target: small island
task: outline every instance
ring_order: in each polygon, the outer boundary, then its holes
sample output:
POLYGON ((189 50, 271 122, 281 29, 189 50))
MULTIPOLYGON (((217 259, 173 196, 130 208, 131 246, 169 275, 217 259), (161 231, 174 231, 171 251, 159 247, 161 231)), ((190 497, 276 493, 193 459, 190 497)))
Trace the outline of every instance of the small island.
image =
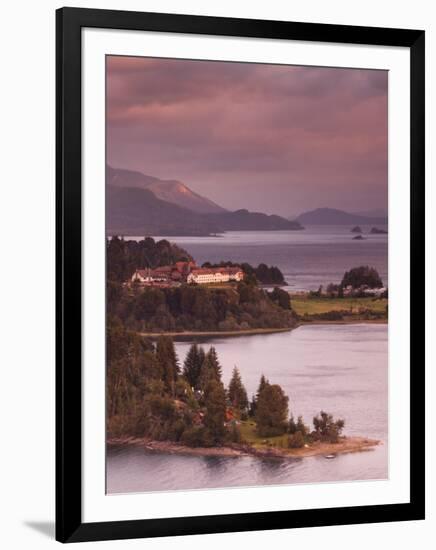
POLYGON ((195 343, 191 345, 182 368, 180 368, 172 339, 168 336, 160 336, 155 344, 124 330, 121 325, 111 324, 108 328, 107 444, 111 446, 128 445, 140 445, 148 452, 160 452, 209 456, 242 456, 247 455, 268 458, 302 457, 324 455, 330 458, 340 453, 368 450, 379 444, 377 440, 356 437, 348 438, 341 435, 346 422, 322 411, 314 417, 312 430, 305 424, 302 417, 289 416, 289 400, 280 385, 271 383, 265 376, 261 377, 256 394, 249 400, 239 372, 236 366, 226 389, 223 383, 219 359, 214 346, 207 350, 195 343))
POLYGON ((372 227, 370 231, 370 234, 388 234, 388 231, 381 229, 380 229, 376 227, 372 227))
POLYGON ((354 226, 351 230, 352 233, 360 233, 358 234, 362 233, 362 230, 360 226, 354 226))
POLYGON ((354 240, 365 240, 363 236, 359 234, 359 235, 354 236, 353 239, 354 240))

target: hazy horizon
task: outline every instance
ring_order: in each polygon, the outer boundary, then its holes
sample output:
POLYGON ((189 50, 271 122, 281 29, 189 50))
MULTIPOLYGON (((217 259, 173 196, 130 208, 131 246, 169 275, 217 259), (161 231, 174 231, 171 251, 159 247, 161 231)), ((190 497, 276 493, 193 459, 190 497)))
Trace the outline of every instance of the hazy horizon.
POLYGON ((323 207, 335 208, 353 212, 387 209, 387 99, 388 83, 386 71, 269 65, 221 62, 109 56, 107 60, 107 161, 112 167, 134 170, 162 179, 179 179, 194 191, 231 210, 240 208, 295 217, 305 211, 323 207))

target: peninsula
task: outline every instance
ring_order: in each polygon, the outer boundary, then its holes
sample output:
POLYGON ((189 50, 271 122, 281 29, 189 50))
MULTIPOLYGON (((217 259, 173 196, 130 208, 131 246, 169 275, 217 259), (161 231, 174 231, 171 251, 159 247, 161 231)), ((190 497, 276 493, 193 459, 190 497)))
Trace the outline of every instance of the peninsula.
POLYGON ((320 455, 332 455, 371 449, 380 443, 376 440, 359 437, 349 438, 341 435, 346 422, 323 411, 313 418, 311 429, 302 418, 289 415, 289 400, 280 385, 272 383, 262 374, 256 394, 249 400, 239 370, 235 367, 227 389, 223 383, 219 358, 214 346, 207 350, 195 343, 190 348, 181 368, 170 336, 160 336, 155 344, 126 331, 119 325, 109 324, 108 328, 107 445, 141 445, 146 452, 157 452, 213 456, 254 456, 266 458, 306 457, 320 455))
POLYGON ((313 418, 310 428, 300 415, 296 420, 289 410, 289 399, 281 387, 262 376, 256 393, 250 401, 236 366, 227 389, 223 384, 219 359, 214 346, 207 350, 195 343, 191 346, 182 367, 179 363, 172 338, 229 337, 287 331, 305 323, 373 321, 387 321, 387 293, 376 270, 367 266, 360 266, 345 273, 341 282, 307 293, 293 295, 277 285, 268 291, 259 281, 284 283, 283 275, 277 267, 261 264, 257 267, 229 262, 199 266, 186 251, 167 241, 148 238, 138 242, 114 237, 108 241, 107 338, 108 373, 107 378, 107 440, 110 445, 132 444, 144 446, 145 451, 229 456, 300 457, 345 453, 371 449, 380 442, 363 437, 346 437, 342 433, 346 422, 323 411, 313 418))

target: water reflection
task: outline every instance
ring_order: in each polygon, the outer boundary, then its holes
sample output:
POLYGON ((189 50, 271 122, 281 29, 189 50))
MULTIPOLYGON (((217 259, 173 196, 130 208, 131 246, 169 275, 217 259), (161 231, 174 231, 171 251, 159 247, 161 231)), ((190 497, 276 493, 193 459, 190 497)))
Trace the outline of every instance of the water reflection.
MULTIPOLYGON (((111 449, 108 454, 107 469, 107 489, 109 493, 138 492, 228 487, 375 479, 386 479, 388 472, 387 447, 388 435, 387 380, 388 369, 387 356, 387 325, 356 325, 303 326, 292 332, 230 339, 214 339, 208 342, 216 347, 222 365, 224 382, 228 384, 234 364, 238 366, 250 396, 256 391, 260 376, 263 372, 272 382, 279 383, 290 397, 290 408, 297 415, 301 413, 308 424, 321 408, 346 419, 346 434, 380 438, 384 444, 372 451, 339 455, 333 460, 317 457, 287 460, 246 457, 203 457, 166 454, 148 454, 142 448, 128 447, 111 449)), ((178 342, 176 348, 182 362, 189 347, 189 342, 178 342)))

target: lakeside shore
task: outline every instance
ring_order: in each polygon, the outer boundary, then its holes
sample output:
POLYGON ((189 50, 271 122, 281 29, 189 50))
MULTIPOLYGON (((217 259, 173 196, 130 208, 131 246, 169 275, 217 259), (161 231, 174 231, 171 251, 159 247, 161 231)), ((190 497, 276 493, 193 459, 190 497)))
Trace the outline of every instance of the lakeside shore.
POLYGON ((380 319, 365 319, 361 318, 361 319, 332 320, 308 320, 300 319, 298 324, 295 328, 299 326, 308 326, 325 325, 340 325, 363 324, 388 324, 388 318, 380 319))
POLYGON ((150 338, 157 338, 162 335, 169 336, 174 338, 181 337, 226 337, 273 333, 280 332, 289 332, 299 325, 295 325, 294 327, 276 328, 257 328, 232 331, 195 331, 173 332, 138 332, 137 335, 150 338))
POLYGON ((106 443, 108 447, 136 446, 143 448, 145 452, 175 454, 197 456, 238 457, 249 456, 261 458, 303 458, 317 456, 322 456, 369 451, 381 444, 380 440, 361 437, 342 437, 338 443, 330 443, 316 442, 310 445, 296 449, 287 449, 275 447, 254 447, 246 444, 220 447, 190 447, 170 441, 156 441, 145 438, 125 437, 109 438, 106 443))
POLYGON ((234 331, 195 331, 173 332, 137 332, 139 336, 150 338, 157 338, 160 336, 169 336, 175 338, 194 338, 192 337, 205 338, 232 337, 276 333, 289 332, 301 326, 334 325, 367 324, 387 324, 389 319, 368 319, 360 318, 358 319, 334 320, 335 321, 325 320, 311 320, 299 319, 296 325, 292 327, 280 328, 267 328, 249 329, 234 331))

